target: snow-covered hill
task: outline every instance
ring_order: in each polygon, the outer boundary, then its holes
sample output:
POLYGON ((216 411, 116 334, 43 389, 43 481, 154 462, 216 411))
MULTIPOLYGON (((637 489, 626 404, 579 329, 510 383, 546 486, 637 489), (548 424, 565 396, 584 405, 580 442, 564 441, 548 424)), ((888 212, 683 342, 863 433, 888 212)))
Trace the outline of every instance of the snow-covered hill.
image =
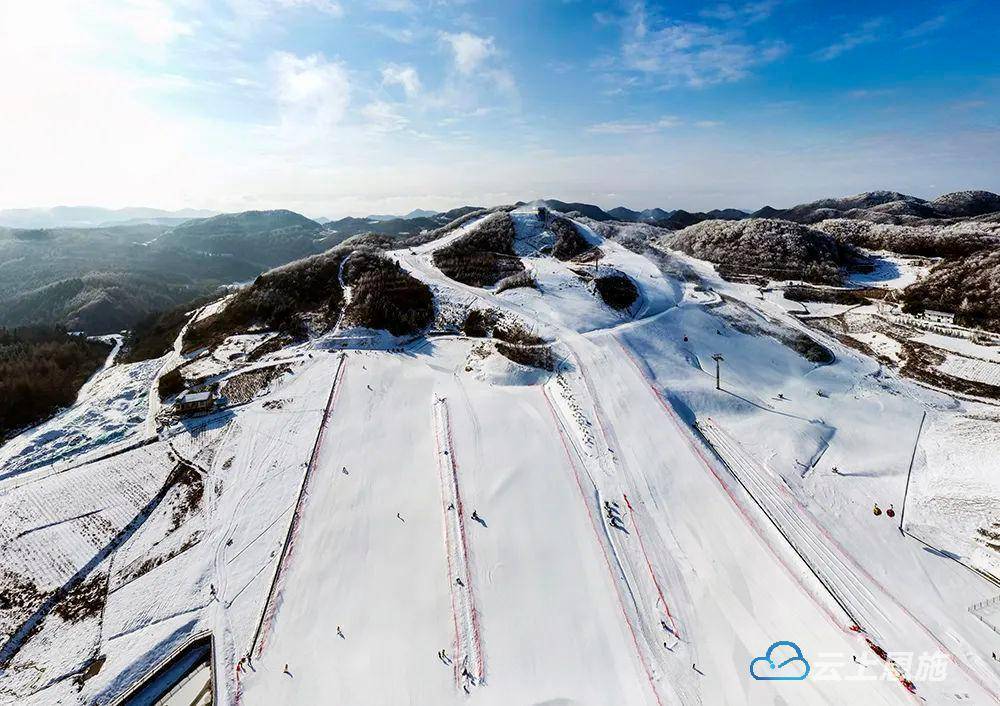
MULTIPOLYGON (((212 636, 215 699, 222 704, 813 704, 996 703, 1000 695, 996 618, 978 608, 1000 594, 998 551, 983 540, 1000 519, 999 413, 988 402, 960 399, 899 377, 882 363, 805 324, 755 286, 727 282, 707 263, 668 249, 642 246, 657 229, 643 223, 604 230, 586 219, 565 221, 529 206, 476 217, 423 245, 383 253, 434 296, 434 324, 418 334, 399 337, 359 326, 352 316, 305 317, 311 336, 294 344, 249 326, 211 349, 184 353, 183 339, 160 361, 107 368, 69 411, 0 450, 0 704, 110 704, 198 636, 212 636), (521 286, 461 284, 439 270, 434 253, 445 247, 455 272, 485 218, 512 238, 500 255, 521 286), (186 358, 190 374, 221 391, 215 410, 200 416, 178 416, 157 397, 157 378, 186 358), (750 665, 780 641, 794 642, 812 667, 802 681, 755 680, 750 665), (626 302, 601 285, 604 278, 625 278, 635 295, 626 302), (898 525, 911 464, 904 533, 898 525)), ((339 253, 336 312, 357 307, 347 256, 339 253)), ((238 297, 195 313, 204 323, 238 297)))

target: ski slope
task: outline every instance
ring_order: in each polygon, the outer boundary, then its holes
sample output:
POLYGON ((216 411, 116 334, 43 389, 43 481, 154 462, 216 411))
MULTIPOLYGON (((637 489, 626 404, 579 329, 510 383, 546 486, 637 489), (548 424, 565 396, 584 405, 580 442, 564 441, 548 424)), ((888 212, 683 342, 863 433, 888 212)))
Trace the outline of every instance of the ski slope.
MULTIPOLYGON (((14 472, 0 488, 0 503, 12 509, 0 523, 5 558, 17 556, 17 576, 34 574, 57 586, 93 563, 112 591, 102 614, 76 624, 62 648, 47 623, 0 672, 0 703, 107 703, 165 654, 207 630, 213 637, 220 704, 838 704, 997 703, 1000 693, 997 633, 968 607, 999 595, 994 559, 972 536, 1000 505, 989 479, 1000 473, 983 426, 991 411, 893 377, 876 362, 823 338, 837 360, 820 366, 797 353, 789 341, 805 330, 778 302, 757 299, 755 288, 723 282, 706 264, 670 252, 636 255, 579 222, 582 235, 604 251, 600 266, 627 273, 640 289, 640 300, 625 313, 608 307, 570 267, 543 254, 552 239, 532 209, 514 212, 520 255, 540 287, 496 292, 451 281, 433 266, 432 254, 445 240, 390 255, 432 287, 441 313, 489 307, 550 340, 561 366, 551 373, 511 363, 486 342, 456 333, 401 342, 380 332, 343 328, 245 366, 237 356, 211 356, 222 378, 281 362, 290 372, 241 405, 157 430, 158 405, 138 424, 161 435, 151 446, 77 469, 40 465, 14 472), (94 499, 137 483, 133 459, 149 459, 136 501, 114 506, 112 534, 130 525, 130 536, 106 555, 76 543, 68 529, 106 511, 94 499), (170 487, 161 510, 127 524, 178 461, 195 468, 205 495, 178 523, 170 487), (794 641, 812 668, 802 681, 754 680, 750 664, 778 641, 794 641), (910 455, 914 458, 913 521, 902 534, 892 518, 872 515, 872 502, 899 510, 910 455), (77 689, 71 676, 90 662, 78 654, 107 656, 101 668, 77 689), (62 491, 81 479, 93 485, 85 503, 62 491), (964 456, 949 448, 949 429, 963 429, 964 456), (715 390, 715 353, 723 353, 722 390, 715 390), (975 488, 975 504, 961 503, 960 485, 975 488), (29 660, 49 673, 41 679, 26 665, 29 660), (925 411, 929 420, 920 440, 916 429, 925 411), (26 501, 44 509, 16 512, 26 501)), ((155 377, 134 376, 133 388, 155 388, 155 377)), ((93 413, 98 387, 78 403, 93 413)), ((461 238, 475 220, 445 238, 461 238)))

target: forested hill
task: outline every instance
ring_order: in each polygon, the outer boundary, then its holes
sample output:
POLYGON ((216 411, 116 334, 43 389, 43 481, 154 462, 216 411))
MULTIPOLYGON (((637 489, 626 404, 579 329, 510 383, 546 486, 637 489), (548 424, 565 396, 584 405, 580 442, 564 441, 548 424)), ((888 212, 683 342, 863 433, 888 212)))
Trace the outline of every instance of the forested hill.
POLYGON ((58 410, 73 403, 80 388, 93 373, 100 368, 110 351, 109 345, 68 334, 64 329, 42 328, 0 329, 0 444, 15 430, 38 423, 58 410))

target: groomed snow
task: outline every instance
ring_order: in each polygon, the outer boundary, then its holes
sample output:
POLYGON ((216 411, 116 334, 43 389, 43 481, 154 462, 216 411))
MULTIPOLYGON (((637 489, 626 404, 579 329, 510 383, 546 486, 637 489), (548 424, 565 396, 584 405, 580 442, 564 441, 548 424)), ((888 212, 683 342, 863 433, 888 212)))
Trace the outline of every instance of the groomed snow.
MULTIPOLYGON (((531 211, 515 212, 519 252, 541 287, 496 293, 452 282, 434 267, 431 254, 443 241, 391 255, 435 290, 441 320, 456 322, 471 307, 493 307, 549 339, 562 366, 557 374, 526 368, 501 357, 490 344, 455 334, 404 342, 378 332, 349 328, 271 355, 260 364, 288 361, 292 369, 250 402, 166 427, 161 441, 81 468, 50 466, 35 434, 80 434, 79 419, 125 431, 112 394, 95 387, 60 418, 0 450, 37 448, 33 470, 4 459, 3 565, 55 587, 86 565, 110 589, 101 611, 74 622, 48 617, 0 672, 0 703, 107 703, 192 637, 212 631, 220 704, 794 704, 997 703, 1000 687, 995 631, 968 608, 1000 594, 1000 587, 970 567, 997 574, 997 555, 975 538, 978 527, 997 520, 996 409, 951 398, 896 377, 877 362, 809 330, 773 298, 760 299, 757 288, 723 282, 708 265, 675 253, 636 254, 578 225, 606 253, 599 267, 628 273, 641 292, 630 312, 612 311, 570 267, 539 254, 547 236, 531 211), (750 663, 781 639, 797 642, 813 669, 804 681, 754 681, 750 663), (180 460, 196 469, 187 486, 171 488, 114 553, 101 556, 101 537, 116 536, 180 460), (817 366, 791 348, 797 335, 810 335, 834 352, 835 362, 817 366), (88 545, 71 531, 93 511, 111 522, 88 545), (897 525, 911 455, 915 464, 904 535, 897 525), (78 686, 77 678, 98 654, 106 660, 78 686), (715 354, 722 354, 722 390, 715 390, 715 354), (865 640, 887 651, 890 663, 879 658, 865 640), (874 503, 897 516, 872 514, 874 503)), ((118 365, 101 374, 140 399, 138 433, 156 430, 155 373, 180 362, 179 347, 146 374, 118 365)), ((240 337, 213 356, 212 372, 226 377, 243 370, 242 355, 253 340, 240 337)))

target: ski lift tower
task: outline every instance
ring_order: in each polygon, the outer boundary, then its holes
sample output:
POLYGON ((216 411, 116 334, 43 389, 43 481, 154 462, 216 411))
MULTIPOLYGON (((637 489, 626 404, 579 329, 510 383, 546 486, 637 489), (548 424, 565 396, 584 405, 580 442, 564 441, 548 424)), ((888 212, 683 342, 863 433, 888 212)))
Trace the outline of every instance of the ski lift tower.
POLYGON ((716 363, 716 389, 721 391, 720 363, 725 360, 722 355, 717 353, 712 356, 712 358, 716 363))

